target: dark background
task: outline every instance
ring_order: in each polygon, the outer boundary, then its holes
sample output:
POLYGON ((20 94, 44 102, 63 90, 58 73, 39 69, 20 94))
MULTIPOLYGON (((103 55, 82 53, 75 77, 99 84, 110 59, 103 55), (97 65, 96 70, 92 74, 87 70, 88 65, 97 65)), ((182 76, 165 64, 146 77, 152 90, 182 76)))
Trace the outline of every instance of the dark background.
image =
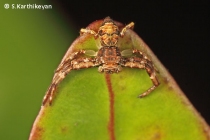
POLYGON ((66 0, 61 0, 58 2, 52 2, 63 14, 69 24, 73 22, 76 29, 79 33, 80 28, 85 27, 92 22, 98 19, 102 19, 109 15, 113 19, 128 25, 131 21, 135 22, 134 30, 149 46, 169 71, 175 79, 188 98, 209 124, 210 124, 210 87, 209 89, 210 84, 209 80, 210 76, 209 49, 210 45, 209 36, 209 11, 210 7, 207 0, 199 1, 188 0, 182 1, 128 1, 84 1, 78 1, 70 2, 66 0))

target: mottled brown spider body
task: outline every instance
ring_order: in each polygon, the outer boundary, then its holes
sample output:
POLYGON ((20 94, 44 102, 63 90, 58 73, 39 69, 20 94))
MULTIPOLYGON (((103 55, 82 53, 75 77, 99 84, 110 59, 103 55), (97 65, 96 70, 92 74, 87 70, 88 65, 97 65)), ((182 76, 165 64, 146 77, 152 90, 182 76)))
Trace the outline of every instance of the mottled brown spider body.
POLYGON ((117 73, 121 71, 123 66, 124 67, 137 68, 141 69, 145 69, 153 82, 153 86, 151 87, 143 93, 137 97, 143 97, 147 95, 156 88, 159 84, 156 74, 155 69, 151 60, 142 52, 136 49, 124 50, 121 53, 118 46, 117 46, 119 38, 123 37, 126 31, 134 26, 133 22, 127 25, 120 31, 118 27, 115 23, 111 18, 108 17, 104 19, 102 24, 99 28, 97 34, 95 31, 88 29, 81 29, 80 31, 81 35, 87 33, 95 36, 96 40, 98 37, 100 41, 100 49, 96 52, 92 50, 80 50, 71 54, 71 55, 64 57, 62 62, 58 67, 55 73, 51 84, 43 100, 43 106, 49 99, 49 103, 51 104, 58 85, 66 76, 71 70, 75 70, 84 68, 97 67, 99 72, 104 72, 108 74, 117 73), (125 57, 124 54, 130 54, 132 57, 125 57), (90 56, 88 57, 84 57, 84 54, 90 56))
POLYGON ((119 48, 115 46, 104 46, 106 47, 102 47, 98 52, 96 58, 96 63, 102 66, 99 66, 99 72, 113 73, 117 73, 117 72, 121 71, 121 65, 120 67, 121 59, 121 54, 119 48))
POLYGON ((120 33, 119 30, 118 26, 116 26, 116 24, 109 18, 105 18, 105 19, 102 25, 99 29, 98 31, 98 35, 100 40, 101 46, 116 46, 119 38, 120 33))

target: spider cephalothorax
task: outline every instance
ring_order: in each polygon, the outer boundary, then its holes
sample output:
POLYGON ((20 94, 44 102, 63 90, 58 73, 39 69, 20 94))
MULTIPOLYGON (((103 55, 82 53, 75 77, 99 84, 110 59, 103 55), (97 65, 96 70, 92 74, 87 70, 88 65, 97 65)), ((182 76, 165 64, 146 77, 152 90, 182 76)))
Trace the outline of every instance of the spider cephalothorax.
POLYGON ((117 45, 119 38, 124 36, 126 30, 132 28, 134 25, 133 21, 127 25, 120 31, 118 27, 113 20, 109 17, 104 19, 102 24, 96 33, 94 30, 88 29, 80 29, 81 35, 87 33, 95 36, 95 38, 99 38, 100 42, 100 48, 96 53, 92 50, 81 50, 74 52, 70 55, 66 57, 64 57, 62 62, 58 67, 55 73, 51 84, 43 100, 43 105, 50 99, 49 103, 51 104, 58 85, 66 76, 71 70, 75 70, 84 68, 97 67, 99 72, 104 72, 109 74, 121 72, 122 67, 127 67, 134 68, 145 69, 149 75, 154 85, 137 97, 143 97, 147 95, 156 88, 159 84, 156 74, 155 69, 151 60, 144 54, 140 50, 134 49, 120 51, 119 47, 121 47, 117 45), (125 57, 123 51, 129 52, 136 55, 129 57, 125 57), (81 55, 86 53, 86 55, 90 54, 91 53, 90 57, 85 57, 81 55))
POLYGON ((116 46, 117 44, 120 33, 118 26, 113 22, 113 20, 108 17, 106 18, 105 18, 103 23, 101 27, 100 27, 98 31, 98 35, 100 40, 101 45, 104 46, 116 46))

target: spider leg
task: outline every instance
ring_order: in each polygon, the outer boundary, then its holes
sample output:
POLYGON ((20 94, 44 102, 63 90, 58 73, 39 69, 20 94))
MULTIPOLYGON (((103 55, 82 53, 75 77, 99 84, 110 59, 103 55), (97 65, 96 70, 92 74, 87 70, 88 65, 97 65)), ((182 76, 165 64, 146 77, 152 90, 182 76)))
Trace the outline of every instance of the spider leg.
POLYGON ((94 30, 81 28, 80 32, 80 36, 81 35, 85 33, 88 33, 92 35, 94 35, 95 39, 96 37, 97 39, 98 35, 94 30))
MULTIPOLYGON (((51 94, 55 92, 56 88, 56 84, 51 84, 47 91, 46 95, 44 97, 42 104, 44 106, 50 97, 50 101, 52 101, 52 96, 51 98, 52 95, 51 94)), ((50 104, 51 104, 51 103, 50 102, 50 104)))
POLYGON ((150 77, 151 81, 153 82, 153 86, 151 87, 143 93, 138 96, 140 98, 142 98, 146 96, 152 92, 155 88, 159 86, 160 83, 159 82, 156 76, 155 70, 152 66, 151 68, 151 65, 146 65, 145 68, 147 72, 150 77))
POLYGON ((69 62, 76 58, 78 56, 86 53, 86 51, 84 50, 80 50, 78 51, 73 53, 65 58, 65 60, 61 62, 55 72, 57 72, 64 68, 64 66, 67 66, 69 62))
POLYGON ((58 84, 65 78, 68 73, 72 70, 72 66, 70 65, 67 65, 63 66, 63 68, 56 72, 53 78, 52 82, 45 95, 43 100, 42 105, 44 106, 49 99, 49 104, 51 105, 54 95, 55 92, 58 84))
MULTIPOLYGON (((59 66, 54 75, 52 82, 45 95, 43 100, 42 105, 44 106, 49 99, 49 104, 51 105, 58 85, 66 76, 71 70, 86 68, 92 67, 95 66, 95 59, 91 58, 83 58, 85 57, 77 58, 75 57, 79 56, 77 55, 82 53, 75 52, 72 58, 67 59, 60 65, 59 66)), ((86 52, 84 51, 79 51, 84 53, 86 52)))
POLYGON ((134 22, 132 22, 130 23, 123 28, 120 33, 120 36, 123 37, 127 29, 130 29, 134 27, 134 22))
POLYGON ((160 84, 156 76, 156 72, 154 71, 156 71, 153 64, 151 60, 149 60, 149 58, 140 51, 135 49, 133 50, 133 54, 137 54, 138 55, 130 58, 124 58, 124 66, 125 66, 133 68, 145 69, 150 77, 151 80, 153 84, 153 86, 151 87, 143 93, 138 96, 140 98, 144 97, 149 94, 160 84))

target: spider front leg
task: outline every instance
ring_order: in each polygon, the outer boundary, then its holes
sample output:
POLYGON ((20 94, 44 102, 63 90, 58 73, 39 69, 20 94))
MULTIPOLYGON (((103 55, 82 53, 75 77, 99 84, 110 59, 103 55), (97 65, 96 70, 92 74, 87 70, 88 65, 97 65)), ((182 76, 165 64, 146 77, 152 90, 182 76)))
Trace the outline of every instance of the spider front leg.
POLYGON ((153 86, 151 87, 143 93, 138 96, 140 98, 144 97, 149 94, 154 90, 155 90, 155 88, 159 86, 160 83, 159 82, 156 76, 156 74, 154 66, 151 60, 149 60, 147 56, 142 53, 141 51, 135 49, 131 52, 134 54, 137 54, 137 56, 129 58, 125 58, 124 61, 125 62, 124 65, 125 66, 133 68, 145 69, 150 77, 151 80, 153 84, 153 86))
POLYGON ((42 105, 44 106, 49 99, 49 103, 51 106, 54 96, 54 95, 56 91, 57 87, 59 84, 66 76, 71 70, 75 70, 79 69, 92 67, 95 66, 95 60, 92 58, 84 58, 86 57, 75 58, 80 54, 85 54, 85 51, 81 51, 83 50, 76 52, 72 54, 73 55, 68 58, 65 59, 63 63, 60 64, 55 73, 51 84, 46 93, 43 100, 42 105))
POLYGON ((123 28, 120 33, 120 36, 123 37, 127 29, 130 29, 134 27, 134 22, 132 22, 130 23, 123 28))
POLYGON ((92 35, 94 35, 95 39, 96 37, 97 39, 98 35, 95 31, 90 29, 86 29, 82 28, 80 31, 80 35, 85 34, 83 33, 88 33, 92 35))

